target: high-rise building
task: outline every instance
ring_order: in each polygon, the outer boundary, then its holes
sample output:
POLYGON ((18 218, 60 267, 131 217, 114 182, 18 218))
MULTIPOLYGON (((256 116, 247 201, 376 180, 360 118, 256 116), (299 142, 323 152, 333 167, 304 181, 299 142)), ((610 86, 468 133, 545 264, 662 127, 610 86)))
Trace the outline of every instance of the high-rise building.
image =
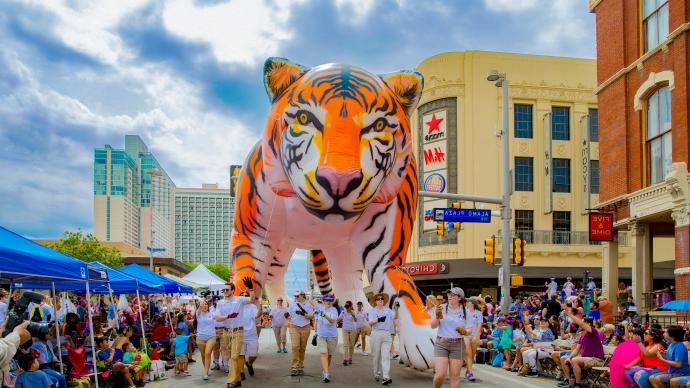
POLYGON ((176 188, 174 195, 174 218, 175 258, 180 261, 208 264, 219 263, 228 263, 230 257, 228 253, 234 215, 234 208, 235 198, 231 196, 230 189, 219 188, 217 184, 203 184, 201 188, 176 188))
MULTIPOLYGON (((661 289, 674 283, 670 281, 659 284, 658 258, 655 251, 659 239, 670 240, 674 251, 668 266, 674 271, 676 299, 690 299, 690 197, 688 165, 690 137, 689 123, 690 100, 688 96, 690 73, 690 8, 687 0, 589 0, 589 9, 596 15, 597 79, 596 92, 600 108, 601 140, 601 196, 598 210, 613 214, 615 229, 630 231, 633 294, 638 314, 654 309, 661 289)), ((615 239, 604 246, 604 267, 609 286, 603 292, 611 298, 615 297, 619 275, 618 262, 622 241, 615 239)))
POLYGON ((172 229, 172 203, 175 184, 143 142, 138 135, 125 135, 125 149, 115 149, 108 145, 96 149, 94 155, 94 234, 100 241, 121 242, 133 247, 144 249, 151 246, 166 249, 153 255, 169 257, 174 256, 174 247, 172 229))

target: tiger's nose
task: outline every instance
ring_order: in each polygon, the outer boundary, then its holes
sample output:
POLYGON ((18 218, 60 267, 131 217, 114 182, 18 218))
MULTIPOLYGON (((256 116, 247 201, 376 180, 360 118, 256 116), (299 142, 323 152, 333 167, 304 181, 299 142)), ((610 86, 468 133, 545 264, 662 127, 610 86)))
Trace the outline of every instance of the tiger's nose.
POLYGON ((326 167, 321 167, 317 169, 316 176, 316 180, 332 197, 344 197, 361 184, 363 177, 361 171, 357 170, 353 170, 344 172, 337 172, 334 168, 326 167))

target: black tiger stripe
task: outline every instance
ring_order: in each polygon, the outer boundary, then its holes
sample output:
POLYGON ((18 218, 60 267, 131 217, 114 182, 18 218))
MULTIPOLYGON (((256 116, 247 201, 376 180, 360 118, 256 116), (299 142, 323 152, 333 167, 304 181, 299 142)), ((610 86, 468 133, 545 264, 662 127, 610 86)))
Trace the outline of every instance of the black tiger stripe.
POLYGON ((327 262, 325 257, 323 257, 318 260, 319 261, 313 262, 313 265, 316 267, 326 264, 326 262, 327 262))
POLYGON ((389 256, 390 250, 388 250, 382 255, 380 259, 376 262, 372 268, 371 274, 370 277, 374 275, 372 274, 375 274, 378 268, 382 263, 385 259, 388 254, 389 256))
POLYGON ((278 155, 274 139, 276 138, 277 132, 277 120, 273 125, 271 131, 270 138, 269 136, 268 144, 272 152, 274 157, 278 157, 278 155))
POLYGON ((328 275, 329 273, 328 269, 321 271, 315 271, 315 275, 319 277, 324 277, 328 275))
POLYGON ((400 299, 405 298, 411 299, 409 300, 414 303, 414 297, 408 292, 404 290, 400 290, 398 293, 398 296, 400 299))
POLYGON ((411 362, 411 360, 408 352, 407 349, 406 345, 403 345, 405 353, 407 357, 408 362, 411 362))
POLYGON ((418 352, 422 358, 428 370, 429 368, 430 370, 430 366, 420 349, 418 345, 415 345, 415 348, 416 346, 418 352))
POLYGON ((236 272, 240 272, 240 271, 248 269, 256 273, 260 274, 262 272, 254 266, 250 265, 246 265, 239 268, 233 269, 235 273, 236 272))
POLYGON ((371 251, 375 249, 380 245, 383 240, 385 234, 386 228, 384 227, 381 232, 377 240, 367 245, 364 250, 362 256, 363 264, 366 268, 366 261, 368 256, 371 251))
POLYGON ((284 266, 286 265, 282 264, 276 262, 274 262, 270 264, 270 267, 286 267, 284 266))
POLYGON ((369 224, 363 231, 366 231, 373 227, 376 221, 381 215, 386 214, 392 204, 393 203, 389 203, 385 208, 384 210, 373 215, 369 224))

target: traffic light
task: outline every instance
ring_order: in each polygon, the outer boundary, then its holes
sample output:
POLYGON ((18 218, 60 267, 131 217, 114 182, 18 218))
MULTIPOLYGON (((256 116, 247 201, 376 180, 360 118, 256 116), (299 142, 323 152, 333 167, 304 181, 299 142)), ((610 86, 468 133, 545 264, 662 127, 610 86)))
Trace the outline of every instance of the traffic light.
POLYGON ((513 239, 513 264, 518 266, 522 266, 525 264, 526 254, 525 248, 526 246, 526 241, 519 236, 513 239))
POLYGON ((445 235, 445 229, 446 227, 445 222, 441 221, 437 222, 437 235, 442 237, 443 236, 445 235))
MULTIPOLYGON (((453 222, 452 225, 452 229, 455 230, 461 230, 461 227, 462 223, 460 222, 453 222)), ((451 203, 451 208, 456 209, 461 209, 461 202, 457 201, 459 202, 455 202, 451 203)))
POLYGON ((488 264, 493 265, 494 263, 495 241, 492 235, 492 238, 484 240, 485 246, 484 250, 485 262, 488 264))
POLYGON ((519 287, 524 285, 524 280, 522 276, 520 275, 511 275, 511 287, 519 287))
POLYGON ((452 225, 454 230, 460 230, 461 228, 461 222, 453 222, 452 225))
POLYGON ((160 266, 155 266, 154 269, 155 273, 159 275, 161 275, 162 270, 160 266))

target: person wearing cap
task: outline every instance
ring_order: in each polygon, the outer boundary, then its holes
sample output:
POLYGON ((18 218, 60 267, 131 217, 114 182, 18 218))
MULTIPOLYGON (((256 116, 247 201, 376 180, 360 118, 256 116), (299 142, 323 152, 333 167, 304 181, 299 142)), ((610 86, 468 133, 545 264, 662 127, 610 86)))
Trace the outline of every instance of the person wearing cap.
POLYGON ((373 296, 373 303, 374 307, 368 312, 368 319, 372 329, 371 338, 372 356, 373 369, 375 381, 382 381, 382 385, 389 385, 393 382, 390 376, 390 352, 392 341, 392 336, 395 332, 394 325, 394 313, 387 305, 389 298, 388 294, 384 293, 378 293, 373 296))
POLYGON ((322 370, 323 368, 322 381, 326 383, 330 382, 331 378, 329 369, 332 362, 332 359, 336 352, 338 339, 337 324, 339 320, 339 315, 337 309, 332 305, 336 298, 331 294, 327 294, 322 297, 322 304, 318 305, 315 310, 316 322, 317 344, 320 355, 322 370))
POLYGON ((480 305, 480 300, 473 296, 466 305, 472 325, 472 332, 462 337, 464 338, 466 353, 466 377, 470 382, 474 382, 475 378, 473 374, 473 363, 477 347, 481 341, 479 337, 481 331, 481 327, 484 321, 480 305))
POLYGON ((440 388, 444 383, 446 375, 450 369, 450 388, 456 388, 460 387, 460 378, 464 353, 464 342, 463 337, 472 334, 473 322, 469 312, 464 305, 464 291, 459 287, 452 287, 448 293, 448 302, 438 306, 432 316, 431 327, 438 330, 436 339, 434 343, 435 371, 433 382, 435 388, 440 388))
POLYGON ((290 376, 304 375, 304 358, 307 344, 311 331, 311 321, 314 317, 314 309, 311 304, 306 302, 306 294, 302 291, 297 290, 294 294, 295 301, 289 306, 288 311, 292 324, 290 331, 292 354, 291 369, 290 376))
POLYGON ((352 301, 347 300, 345 303, 343 311, 340 314, 339 318, 342 322, 343 346, 344 359, 343 360, 343 365, 352 365, 352 356, 354 352, 355 343, 358 335, 356 317, 352 301))
POLYGON ((288 309, 284 306, 282 297, 278 297, 276 301, 276 306, 271 309, 269 314, 271 318, 271 326, 274 332, 276 343, 278 348, 277 353, 287 353, 286 344, 287 325, 288 309))
POLYGON ((232 388, 241 386, 240 375, 244 368, 244 358, 241 354, 243 343, 243 307, 254 297, 253 286, 253 282, 251 278, 247 277, 242 280, 244 285, 249 291, 250 297, 234 296, 235 286, 233 283, 226 283, 224 290, 224 299, 218 301, 215 312, 216 314, 215 320, 218 322, 224 322, 222 342, 221 346, 225 348, 230 358, 230 366, 227 379, 226 378, 227 388, 232 388))

